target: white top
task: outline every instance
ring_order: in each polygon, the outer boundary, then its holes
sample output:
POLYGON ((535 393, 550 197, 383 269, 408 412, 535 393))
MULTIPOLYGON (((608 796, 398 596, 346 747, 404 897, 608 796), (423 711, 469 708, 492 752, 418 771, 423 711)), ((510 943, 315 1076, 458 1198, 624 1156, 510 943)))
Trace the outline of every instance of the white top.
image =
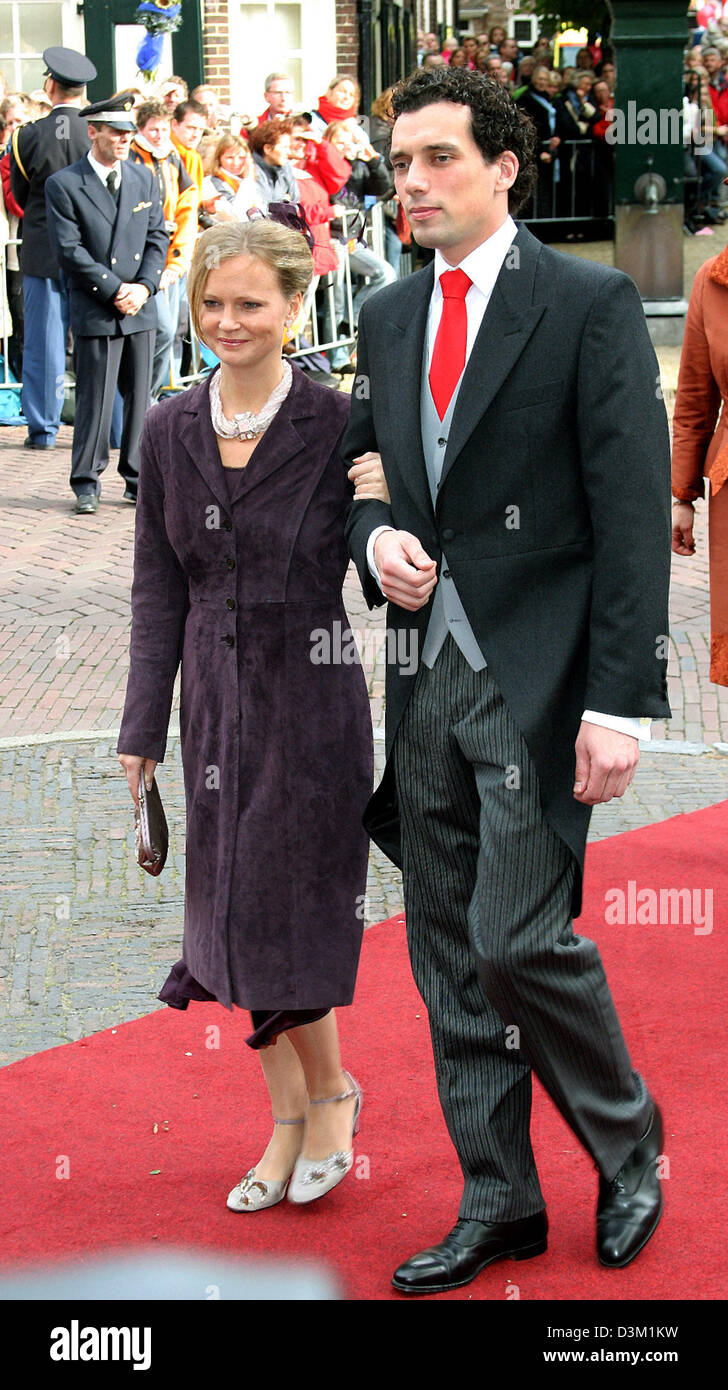
POLYGON ((439 278, 442 273, 460 268, 473 282, 467 292, 465 300, 467 315, 467 331, 465 365, 468 361, 496 282, 511 244, 517 234, 517 226, 509 214, 502 225, 483 243, 464 258, 457 267, 449 265, 439 250, 435 250, 434 265, 435 280, 429 307, 426 336, 428 373, 437 332, 442 314, 443 296, 439 278))
POLYGON ((117 160, 113 166, 106 166, 99 163, 89 151, 86 156, 92 168, 102 183, 106 185, 108 177, 112 170, 116 171, 119 176, 119 184, 116 186, 120 186, 121 176, 121 161, 117 160))

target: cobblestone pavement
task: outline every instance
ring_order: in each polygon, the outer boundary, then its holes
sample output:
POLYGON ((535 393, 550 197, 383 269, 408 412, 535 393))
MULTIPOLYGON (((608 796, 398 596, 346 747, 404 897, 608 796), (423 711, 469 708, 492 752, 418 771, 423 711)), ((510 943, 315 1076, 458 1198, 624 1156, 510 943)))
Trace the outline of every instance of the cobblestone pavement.
MULTIPOLYGON (((133 862, 132 806, 114 751, 126 680, 134 510, 122 501, 123 485, 112 462, 104 477, 101 507, 93 517, 74 516, 68 484, 71 430, 63 426, 56 450, 33 454, 21 447, 25 429, 7 426, 0 431, 0 784, 4 808, 0 862, 0 1064, 160 1008, 155 996, 181 946, 184 857, 184 803, 175 700, 167 758, 158 776, 170 825, 171 857, 160 880, 147 877, 133 862)), ((728 798, 728 691, 708 681, 707 536, 699 507, 696 557, 673 560, 669 686, 673 720, 653 725, 654 746, 644 745, 638 777, 624 798, 593 813, 591 839, 600 838, 728 798)), ((353 570, 346 579, 345 597, 351 624, 357 633, 370 692, 378 771, 383 765, 384 613, 368 613, 353 570)), ((392 865, 372 850, 365 916, 368 924, 401 911, 401 878, 392 865)), ((728 235, 722 228, 710 241, 693 238, 686 245, 687 287, 700 259, 721 249, 728 235)), ((676 383, 679 349, 659 351, 663 388, 669 408, 676 383)), ((599 244, 582 248, 590 257, 606 260, 612 249, 599 244)))

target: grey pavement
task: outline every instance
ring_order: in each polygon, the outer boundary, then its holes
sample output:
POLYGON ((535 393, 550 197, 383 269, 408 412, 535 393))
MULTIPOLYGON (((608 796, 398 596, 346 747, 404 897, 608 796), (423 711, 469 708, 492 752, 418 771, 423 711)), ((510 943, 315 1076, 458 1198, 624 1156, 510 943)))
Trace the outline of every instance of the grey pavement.
MULTIPOLYGON (((158 775, 170 827, 171 857, 158 880, 143 874, 133 859, 133 808, 114 749, 126 682, 134 510, 122 501, 123 483, 111 464, 105 475, 101 508, 92 518, 73 515, 68 484, 71 430, 63 426, 57 450, 38 455, 22 449, 23 428, 0 429, 0 782, 4 809, 0 863, 0 1064, 163 1008, 155 997, 170 967, 181 954, 184 871, 184 802, 178 733, 171 733, 166 760, 158 775)), ((625 797, 593 812, 591 840, 642 826, 728 798, 728 691, 708 681, 707 543, 704 506, 698 507, 696 556, 688 561, 673 557, 669 688, 674 719, 653 726, 655 745, 644 744, 638 775, 625 797)), ((384 612, 368 613, 353 569, 346 578, 345 597, 351 625, 357 631, 371 699, 377 769, 383 767, 384 612)), ((401 880, 393 865, 372 849, 365 911, 367 925, 402 912, 401 880)), ((686 241, 686 293, 700 260, 722 248, 728 232, 719 228, 713 238, 686 241)), ((662 385, 670 409, 676 383, 679 349, 659 351, 662 385)), ((612 247, 601 243, 581 247, 580 254, 608 261, 612 247)), ((176 697, 171 729, 178 726, 176 697)))

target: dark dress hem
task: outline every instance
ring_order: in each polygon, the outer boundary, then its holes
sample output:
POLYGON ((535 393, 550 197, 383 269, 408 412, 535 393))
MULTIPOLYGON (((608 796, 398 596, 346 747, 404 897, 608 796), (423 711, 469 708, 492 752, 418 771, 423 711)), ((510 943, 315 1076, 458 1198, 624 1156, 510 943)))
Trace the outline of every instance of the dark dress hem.
MULTIPOLYGON (((274 1044, 280 1035, 290 1029, 317 1021, 328 1014, 332 1005, 312 1010, 250 1010, 254 1030, 245 1040, 248 1046, 255 1050, 274 1044)), ((175 1009, 186 1010, 190 1002, 219 1002, 215 995, 211 993, 193 977, 182 960, 173 966, 157 997, 162 1002, 175 1009)))

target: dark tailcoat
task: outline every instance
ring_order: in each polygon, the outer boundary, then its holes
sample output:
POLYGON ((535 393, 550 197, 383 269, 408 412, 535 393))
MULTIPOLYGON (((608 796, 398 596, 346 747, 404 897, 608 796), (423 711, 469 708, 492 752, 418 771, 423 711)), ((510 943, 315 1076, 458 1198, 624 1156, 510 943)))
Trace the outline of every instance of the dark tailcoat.
POLYGON ((256 1009, 305 1009, 349 1003, 352 999, 363 925, 368 845, 360 820, 372 786, 372 736, 366 683, 353 645, 344 639, 345 658, 322 663, 326 635, 348 627, 341 592, 348 561, 344 525, 352 490, 341 467, 340 449, 350 401, 314 384, 295 366, 291 392, 252 455, 232 506, 210 418, 208 381, 150 409, 144 431, 136 520, 130 672, 117 751, 163 760, 176 670, 182 661, 180 721, 187 808, 187 845, 184 962, 191 975, 221 1002, 256 1009))
MULTIPOLYGON (((367 539, 376 525, 388 524, 415 534, 439 567, 443 547, 460 598, 490 670, 527 742, 538 772, 545 815, 582 866, 590 809, 574 799, 575 741, 585 708, 622 716, 668 716, 665 645, 670 554, 669 442, 658 369, 637 290, 626 274, 544 248, 522 225, 499 275, 463 377, 449 435, 436 510, 432 506, 421 443, 420 387, 427 315, 433 280, 432 266, 379 292, 362 309, 351 417, 342 452, 347 466, 364 450, 380 450, 391 497, 391 506, 373 500, 353 502, 346 527, 369 606, 384 602, 364 558, 367 539)), ((398 811, 390 750, 415 677, 390 660, 386 670, 386 770, 364 816, 372 837, 396 863, 400 862, 398 811)), ((421 652, 431 604, 414 615, 390 603, 387 626, 406 630, 401 650, 414 637, 421 652)), ((580 911, 581 875, 577 874, 573 912, 580 911)))
POLYGON ((20 260, 23 273, 40 278, 59 278, 59 267, 56 250, 52 247, 47 225, 45 183, 51 175, 79 160, 89 149, 88 123, 73 106, 64 104, 55 107, 46 117, 17 128, 13 136, 10 154, 11 190, 17 202, 24 210, 21 229, 22 241, 20 260))
POLYGON ((127 161, 122 162, 118 207, 85 156, 49 178, 45 187, 49 232, 53 248, 70 287, 70 323, 75 335, 95 337, 139 332, 157 328, 155 297, 166 260, 169 244, 158 186, 151 170, 127 161), (147 285, 151 295, 136 315, 122 315, 112 303, 122 283, 136 283, 147 285))

